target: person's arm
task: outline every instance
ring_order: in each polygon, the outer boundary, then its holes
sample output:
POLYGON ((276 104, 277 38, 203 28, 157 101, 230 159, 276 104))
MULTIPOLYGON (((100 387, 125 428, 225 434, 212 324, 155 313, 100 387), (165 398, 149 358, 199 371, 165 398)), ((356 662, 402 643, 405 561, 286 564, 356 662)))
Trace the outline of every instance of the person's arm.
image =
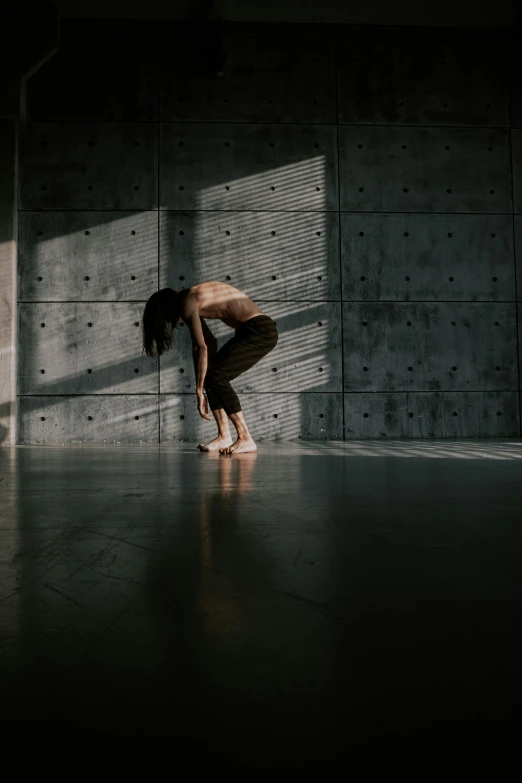
POLYGON ((193 318, 189 318, 186 322, 190 329, 193 345, 193 356, 196 380, 196 393, 202 393, 204 388, 204 382, 208 365, 208 348, 205 342, 198 315, 193 318))
POLYGON ((205 376, 208 364, 208 349, 204 337, 201 318, 200 318, 195 299, 191 297, 187 297, 184 304, 182 315, 183 320, 189 328, 193 347, 193 355, 196 379, 196 391, 198 394, 203 393, 205 376))
MULTIPOLYGON (((210 359, 210 362, 217 351, 217 340, 203 319, 200 317, 202 329, 207 349, 207 363, 210 359)), ((194 349, 193 356, 194 370, 197 378, 198 368, 198 364, 200 357, 200 352, 194 349)))
POLYGON ((216 352, 218 343, 216 338, 204 320, 200 315, 200 319, 203 333, 206 344, 211 354, 216 352))
POLYGON ((208 366, 208 351, 206 347, 203 349, 198 349, 197 347, 193 349, 193 360, 196 383, 196 392, 199 394, 204 392, 204 382, 208 366))

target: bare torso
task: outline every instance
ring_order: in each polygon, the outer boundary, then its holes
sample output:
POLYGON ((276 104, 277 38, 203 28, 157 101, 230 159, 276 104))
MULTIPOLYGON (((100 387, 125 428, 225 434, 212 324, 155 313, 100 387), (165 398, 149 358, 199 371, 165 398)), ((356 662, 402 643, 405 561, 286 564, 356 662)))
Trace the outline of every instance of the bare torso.
POLYGON ((195 295, 199 313, 202 318, 221 320, 227 325, 236 330, 246 321, 255 316, 264 314, 256 304, 245 294, 236 288, 225 283, 216 281, 200 283, 189 288, 189 294, 195 295))

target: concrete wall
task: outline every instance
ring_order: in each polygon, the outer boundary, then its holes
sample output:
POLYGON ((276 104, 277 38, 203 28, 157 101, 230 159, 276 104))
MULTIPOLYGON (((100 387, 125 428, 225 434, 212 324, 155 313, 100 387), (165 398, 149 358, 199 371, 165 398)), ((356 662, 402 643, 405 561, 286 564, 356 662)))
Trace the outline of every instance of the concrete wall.
MULTIPOLYGON (((520 382, 515 251, 519 250, 518 299, 522 294, 522 105, 514 89, 508 94, 511 43, 507 32, 489 36, 476 31, 357 28, 228 28, 224 42, 226 61, 223 77, 216 74, 220 43, 192 28, 145 22, 117 37, 107 24, 62 34, 62 51, 28 82, 29 122, 22 139, 19 217, 20 439, 25 443, 197 440, 213 436, 213 427, 198 416, 189 335, 181 329, 173 350, 158 362, 141 355, 140 319, 146 299, 158 287, 182 288, 203 280, 222 279, 246 291, 278 324, 281 340, 273 353, 234 383, 253 433, 259 438, 500 437, 520 435, 520 382)), ((221 345, 233 333, 220 323, 214 328, 221 345)))
POLYGON ((19 93, 19 80, 15 74, 4 80, 5 90, 0 108, 0 445, 13 445, 17 439, 17 334, 16 303, 17 299, 16 248, 16 237, 17 201, 16 197, 17 177, 17 120, 19 93))
POLYGON ((17 146, 18 132, 18 121, 21 105, 21 79, 15 54, 10 60, 0 57, 0 445, 14 445, 17 441, 17 314, 16 310, 17 294, 17 250, 16 245, 17 223, 17 196, 18 162, 17 146))

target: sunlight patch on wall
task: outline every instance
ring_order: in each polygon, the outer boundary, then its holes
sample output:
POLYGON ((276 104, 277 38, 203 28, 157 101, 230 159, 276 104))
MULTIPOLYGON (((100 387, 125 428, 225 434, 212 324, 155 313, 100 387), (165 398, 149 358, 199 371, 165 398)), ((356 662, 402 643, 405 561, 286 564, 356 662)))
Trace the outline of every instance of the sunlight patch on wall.
POLYGON ((213 186, 200 189, 198 196, 198 209, 216 209, 221 205, 225 192, 227 210, 243 210, 247 202, 263 203, 263 209, 274 210, 288 209, 289 198, 291 205, 290 210, 304 211, 310 208, 311 202, 315 210, 325 210, 324 201, 326 176, 324 156, 318 155, 316 157, 282 166, 261 171, 254 174, 236 179, 232 178, 213 186))
MULTIPOLYGON (((317 306, 327 297, 329 264, 326 236, 327 220, 325 212, 325 159, 321 155, 237 179, 231 179, 200 191, 198 202, 198 216, 192 250, 195 279, 227 282, 245 292, 276 322, 279 335, 278 345, 270 354, 233 384, 238 392, 241 387, 256 396, 256 434, 263 436, 263 421, 268 421, 271 414, 263 407, 273 402, 260 394, 280 390, 284 380, 284 392, 314 391, 325 387, 331 380, 328 352, 330 324, 323 315, 318 329, 317 306), (231 216, 230 210, 243 210, 245 203, 260 202, 267 207, 231 216), (226 210, 211 211, 223 196, 224 188, 227 196, 226 210), (288 209, 289 192, 292 196, 290 210, 304 210, 279 212, 273 210, 288 209), (313 216, 310 212, 310 192, 314 191, 313 216), (297 302, 295 298, 312 300, 314 304, 297 302), (277 383, 268 371, 278 375, 277 383)), ((285 437, 297 437, 302 425, 301 403, 298 397, 289 394, 281 427, 285 437)), ((225 336, 221 328, 216 336, 225 336)), ((273 421, 265 427, 273 428, 273 421)))

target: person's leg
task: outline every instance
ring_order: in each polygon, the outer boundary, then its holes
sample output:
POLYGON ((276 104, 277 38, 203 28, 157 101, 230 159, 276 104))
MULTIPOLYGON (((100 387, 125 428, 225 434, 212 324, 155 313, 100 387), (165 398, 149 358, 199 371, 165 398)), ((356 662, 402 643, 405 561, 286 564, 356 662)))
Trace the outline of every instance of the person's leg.
POLYGON ((231 386, 230 381, 253 366, 274 348, 278 340, 277 330, 273 321, 267 316, 261 316, 247 322, 237 331, 235 336, 219 351, 205 381, 209 400, 212 408, 212 399, 222 401, 223 408, 234 424, 237 432, 237 439, 233 444, 220 447, 220 453, 229 454, 256 450, 256 446, 249 432, 237 395, 231 386))
POLYGON ((242 410, 235 413, 230 414, 230 418, 234 425, 237 433, 236 448, 232 450, 232 442, 221 448, 228 453, 231 453, 237 451, 249 451, 256 450, 257 447, 248 429, 246 421, 242 410), (230 451, 228 448, 230 445, 230 451))
MULTIPOLYGON (((232 444, 232 439, 227 415, 223 407, 223 404, 214 391, 210 388, 205 387, 207 394, 207 399, 218 427, 218 436, 207 444, 198 444, 197 448, 202 451, 214 451, 232 444)), ((217 347, 215 345, 208 348, 208 361, 207 376, 211 369, 217 353, 217 347)))
POLYGON ((218 427, 218 436, 207 444, 198 444, 197 448, 202 451, 213 451, 230 446, 233 442, 229 426, 227 414, 223 408, 212 409, 212 411, 218 427))

